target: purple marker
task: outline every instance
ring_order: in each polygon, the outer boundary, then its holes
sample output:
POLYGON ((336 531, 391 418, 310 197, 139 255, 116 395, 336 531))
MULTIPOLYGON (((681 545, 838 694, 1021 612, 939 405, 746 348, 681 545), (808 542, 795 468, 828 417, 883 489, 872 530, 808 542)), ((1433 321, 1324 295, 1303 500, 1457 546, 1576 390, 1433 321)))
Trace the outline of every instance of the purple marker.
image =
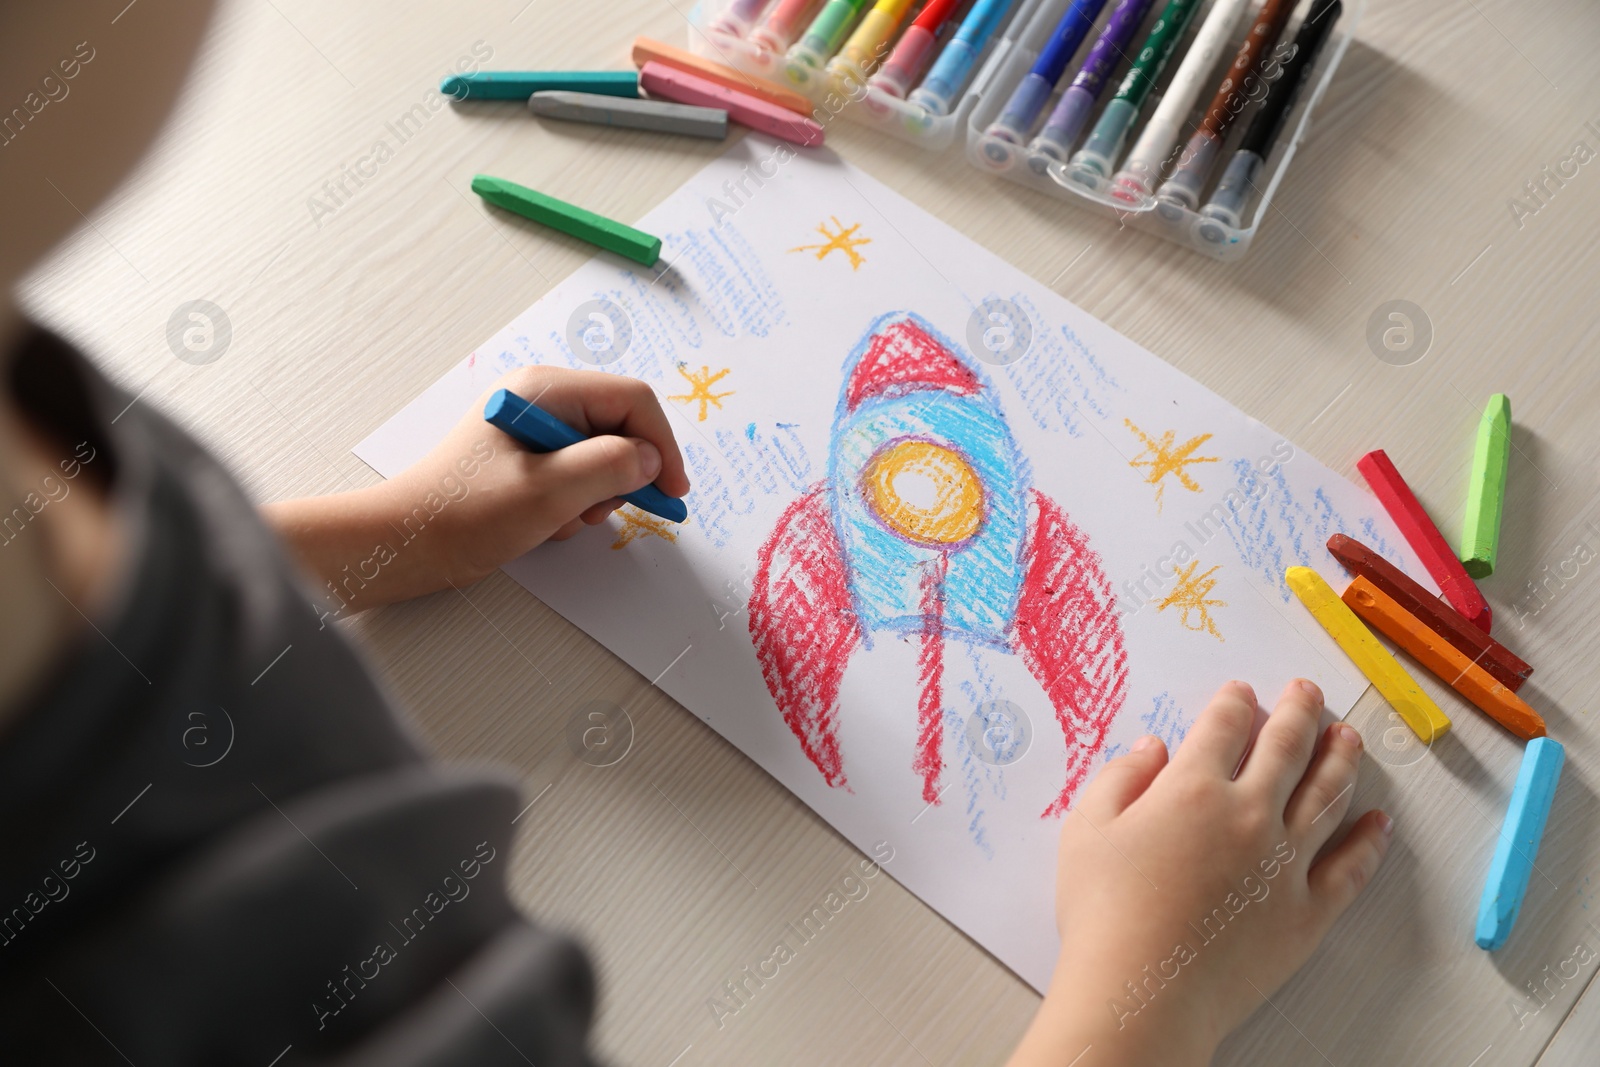
POLYGON ((1039 154, 1055 160, 1066 160, 1096 101, 1152 5, 1153 0, 1120 0, 1076 76, 1030 147, 1030 154, 1039 154))

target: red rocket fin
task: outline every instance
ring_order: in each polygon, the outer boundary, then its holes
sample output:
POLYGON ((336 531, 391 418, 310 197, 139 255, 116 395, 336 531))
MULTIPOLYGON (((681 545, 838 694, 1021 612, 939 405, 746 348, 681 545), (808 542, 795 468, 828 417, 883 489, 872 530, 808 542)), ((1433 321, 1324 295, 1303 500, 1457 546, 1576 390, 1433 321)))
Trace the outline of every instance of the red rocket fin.
POLYGON ((861 643, 861 633, 852 606, 841 547, 833 526, 826 491, 819 485, 789 506, 760 550, 748 613, 750 630, 764 678, 785 719, 806 753, 830 786, 846 786, 836 731, 840 686, 850 656, 861 643))
POLYGON ((1024 550, 1024 575, 1013 630, 1013 645, 1053 705, 1067 743, 1066 781, 1059 796, 1042 814, 1047 817, 1066 811, 1103 747, 1107 731, 1128 695, 1128 665, 1112 587, 1086 537, 1052 500, 1032 490, 1034 520, 1024 550))

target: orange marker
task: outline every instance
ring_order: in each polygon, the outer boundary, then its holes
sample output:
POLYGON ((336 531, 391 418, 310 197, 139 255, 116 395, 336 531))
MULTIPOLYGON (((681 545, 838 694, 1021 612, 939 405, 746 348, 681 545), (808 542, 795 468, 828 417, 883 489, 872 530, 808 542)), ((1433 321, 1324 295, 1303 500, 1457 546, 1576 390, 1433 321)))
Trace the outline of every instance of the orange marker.
POLYGON ((1393 600, 1364 576, 1358 576, 1346 587, 1342 601, 1367 623, 1388 637, 1444 682, 1519 738, 1526 740, 1546 736, 1546 725, 1536 711, 1483 669, 1393 600))
POLYGON ((805 96, 779 85, 711 61, 686 50, 645 37, 638 37, 633 44, 632 62, 642 69, 646 63, 653 62, 685 72, 805 116, 811 116, 814 105, 805 96))

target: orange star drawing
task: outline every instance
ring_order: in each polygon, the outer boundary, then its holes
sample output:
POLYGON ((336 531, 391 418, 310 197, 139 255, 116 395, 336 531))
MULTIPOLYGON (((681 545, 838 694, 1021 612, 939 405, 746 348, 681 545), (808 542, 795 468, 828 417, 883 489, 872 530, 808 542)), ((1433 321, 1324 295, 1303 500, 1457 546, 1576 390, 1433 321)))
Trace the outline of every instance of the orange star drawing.
POLYGON ((856 249, 871 242, 871 238, 858 238, 853 235, 862 227, 860 223, 845 227, 836 216, 831 216, 836 232, 830 232, 826 223, 819 224, 815 229, 828 241, 819 244, 799 246, 789 250, 790 253, 801 252, 815 252, 815 257, 819 262, 832 252, 841 250, 847 257, 854 272, 867 260, 856 249))
POLYGON ((1177 576, 1177 585, 1157 606, 1158 612, 1170 607, 1178 607, 1181 613, 1180 622, 1185 628, 1198 632, 1207 632, 1221 641, 1225 640, 1218 630, 1209 610, 1213 607, 1226 606, 1226 601, 1208 598, 1218 582, 1212 576, 1221 566, 1214 566, 1205 572, 1195 575, 1199 560, 1192 560, 1177 576), (1191 624, 1191 613, 1197 613, 1198 619, 1191 624))
POLYGON ((617 540, 610 546, 612 550, 620 550, 634 540, 651 535, 658 536, 670 542, 675 542, 677 535, 666 520, 649 514, 629 504, 615 512, 621 519, 623 524, 618 531, 617 540))
POLYGON ((1201 492, 1202 488, 1188 473, 1186 468, 1191 464, 1218 462, 1220 457, 1193 456, 1194 451, 1212 437, 1211 433, 1198 435, 1179 445, 1175 445, 1175 432, 1169 430, 1158 440, 1154 439, 1125 417, 1124 424, 1139 437, 1145 446, 1144 450, 1130 462, 1129 466, 1149 468, 1145 481, 1157 487, 1156 498, 1159 513, 1162 506, 1166 475, 1175 475, 1180 485, 1191 492, 1201 492))
POLYGON ((706 421, 709 404, 721 410, 722 406, 721 401, 724 397, 732 395, 735 391, 716 393, 711 390, 711 386, 731 372, 728 367, 713 374, 708 366, 703 365, 698 373, 688 371, 685 365, 679 364, 676 370, 690 383, 691 391, 686 394, 670 395, 667 399, 688 404, 699 403, 697 421, 706 421))

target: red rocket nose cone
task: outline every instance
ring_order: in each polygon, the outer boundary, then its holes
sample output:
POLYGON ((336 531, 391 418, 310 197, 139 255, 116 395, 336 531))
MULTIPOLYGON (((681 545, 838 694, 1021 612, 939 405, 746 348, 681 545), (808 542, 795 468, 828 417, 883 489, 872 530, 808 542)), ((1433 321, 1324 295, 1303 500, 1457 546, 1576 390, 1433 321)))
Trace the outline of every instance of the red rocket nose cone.
POLYGON ((851 374, 845 388, 846 410, 854 412, 864 400, 879 396, 898 396, 921 390, 946 390, 959 395, 976 395, 982 386, 977 376, 944 345, 916 322, 904 319, 888 325, 873 335, 851 374))

